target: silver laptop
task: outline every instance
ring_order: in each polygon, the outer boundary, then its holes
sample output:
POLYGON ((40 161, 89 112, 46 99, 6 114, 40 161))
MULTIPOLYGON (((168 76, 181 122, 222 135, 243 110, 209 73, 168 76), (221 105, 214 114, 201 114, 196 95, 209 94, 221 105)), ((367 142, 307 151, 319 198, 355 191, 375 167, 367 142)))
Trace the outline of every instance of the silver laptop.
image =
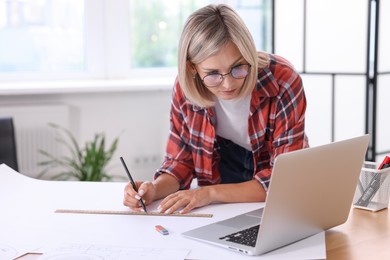
POLYGON ((217 245, 249 255, 259 255, 308 237, 343 223, 347 220, 350 211, 355 190, 369 141, 369 136, 365 135, 316 147, 291 152, 279 155, 275 161, 265 207, 254 211, 188 231, 182 234, 186 237, 217 245))

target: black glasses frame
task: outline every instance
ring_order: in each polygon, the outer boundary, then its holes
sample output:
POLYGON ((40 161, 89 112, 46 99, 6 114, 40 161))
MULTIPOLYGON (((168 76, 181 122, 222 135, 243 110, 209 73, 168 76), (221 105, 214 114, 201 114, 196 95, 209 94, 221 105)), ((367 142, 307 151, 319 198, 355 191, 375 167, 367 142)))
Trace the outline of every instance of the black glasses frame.
POLYGON ((209 74, 205 76, 202 78, 201 79, 203 83, 206 87, 212 88, 213 87, 217 87, 222 83, 224 79, 227 75, 231 75, 233 79, 242 79, 247 77, 249 73, 251 66, 250 64, 239 64, 237 65, 232 67, 230 71, 229 72, 224 74, 220 73, 215 73, 209 74), (249 72, 243 77, 236 77, 232 74, 233 70, 241 66, 248 66, 247 72, 249 72), (220 81, 218 84, 214 85, 209 85, 205 83, 204 79, 209 76, 216 76, 214 75, 219 75, 220 77, 220 81))

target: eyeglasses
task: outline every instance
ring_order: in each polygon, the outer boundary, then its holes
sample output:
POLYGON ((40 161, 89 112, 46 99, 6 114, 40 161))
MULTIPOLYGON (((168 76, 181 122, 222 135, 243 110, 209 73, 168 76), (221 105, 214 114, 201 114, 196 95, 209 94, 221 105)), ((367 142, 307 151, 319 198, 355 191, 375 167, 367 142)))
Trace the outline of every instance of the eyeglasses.
POLYGON ((230 74, 234 79, 241 79, 246 78, 246 77, 249 73, 251 66, 250 64, 240 64, 231 68, 230 72, 226 73, 227 74, 216 73, 212 73, 205 76, 202 80, 204 84, 208 87, 216 87, 220 85, 226 76, 230 74))

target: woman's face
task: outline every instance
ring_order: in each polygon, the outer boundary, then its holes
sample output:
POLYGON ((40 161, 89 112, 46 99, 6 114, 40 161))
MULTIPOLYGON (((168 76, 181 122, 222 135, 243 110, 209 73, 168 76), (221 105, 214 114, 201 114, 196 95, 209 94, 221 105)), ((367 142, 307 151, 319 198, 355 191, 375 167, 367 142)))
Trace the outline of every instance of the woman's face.
MULTIPOLYGON (((234 67, 238 68, 242 65, 247 64, 247 63, 236 46, 236 45, 231 42, 229 42, 216 54, 208 58, 202 62, 195 65, 197 71, 205 86, 216 96, 221 99, 228 100, 236 98, 239 92, 243 85, 245 78, 236 79, 232 77, 230 73, 234 67), (216 73, 224 75, 220 84, 215 86, 208 86, 207 82, 204 78, 209 75, 218 74, 216 73)), ((213 75, 217 76, 218 79, 218 75, 213 75)))

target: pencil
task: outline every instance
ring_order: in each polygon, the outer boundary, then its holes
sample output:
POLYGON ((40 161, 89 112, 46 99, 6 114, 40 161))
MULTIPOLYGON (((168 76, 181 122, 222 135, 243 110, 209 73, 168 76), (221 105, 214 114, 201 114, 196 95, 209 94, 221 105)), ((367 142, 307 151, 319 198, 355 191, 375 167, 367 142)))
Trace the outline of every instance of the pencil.
MULTIPOLYGON (((138 190, 134 181, 130 173, 130 172, 127 167, 126 163, 125 163, 123 158, 121 156, 120 159, 124 168, 125 168, 125 170, 132 185, 134 190, 137 192, 138 192, 138 190)), ((146 214, 147 212, 146 207, 141 197, 140 202, 142 207, 145 212, 146 214)))

